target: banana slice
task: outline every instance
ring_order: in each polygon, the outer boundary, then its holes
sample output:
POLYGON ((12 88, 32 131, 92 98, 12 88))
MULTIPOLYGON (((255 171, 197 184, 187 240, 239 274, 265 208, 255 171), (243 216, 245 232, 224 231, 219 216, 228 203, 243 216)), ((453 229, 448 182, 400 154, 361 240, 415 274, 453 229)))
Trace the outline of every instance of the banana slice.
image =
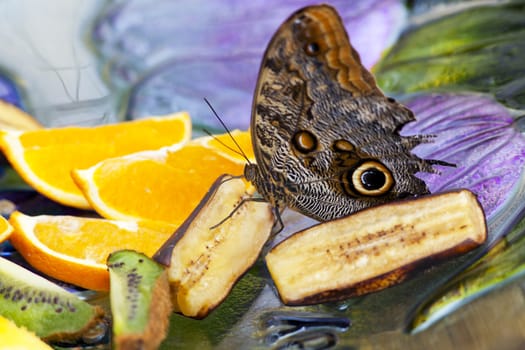
POLYGON ((264 202, 248 201, 239 204, 247 196, 245 183, 241 179, 224 176, 218 179, 198 206, 190 216, 156 254, 154 258, 158 262, 169 266, 168 275, 171 288, 171 296, 175 311, 194 318, 202 318, 222 302, 238 279, 253 265, 270 235, 273 223, 273 217, 270 205, 264 202))
POLYGON ((410 271, 423 264, 432 261, 464 253, 483 243, 486 238, 486 223, 483 211, 474 194, 466 190, 428 196, 409 201, 394 202, 365 210, 343 218, 320 224, 296 233, 272 249, 265 258, 267 266, 283 302, 288 305, 304 305, 339 300, 381 290, 404 280, 410 271))

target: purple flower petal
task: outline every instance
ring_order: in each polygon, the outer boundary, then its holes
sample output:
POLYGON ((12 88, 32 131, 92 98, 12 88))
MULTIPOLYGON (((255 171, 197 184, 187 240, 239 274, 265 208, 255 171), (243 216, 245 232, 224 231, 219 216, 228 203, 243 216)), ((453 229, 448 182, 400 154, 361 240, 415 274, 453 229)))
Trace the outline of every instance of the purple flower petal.
MULTIPOLYGON (((113 85, 123 88, 135 85, 130 97, 129 117, 134 118, 151 114, 162 114, 182 109, 188 110, 198 124, 217 125, 203 99, 208 98, 230 127, 248 128, 252 96, 262 55, 271 36, 290 14, 301 7, 318 2, 311 0, 265 1, 227 1, 183 0, 175 2, 166 0, 154 1, 136 0, 116 3, 105 11, 95 25, 93 38, 113 85)), ((405 20, 405 10, 400 0, 355 1, 333 0, 327 2, 335 6, 346 24, 353 45, 359 50, 363 62, 369 68, 377 61, 385 48, 392 43, 405 20)))
POLYGON ((0 75, 0 100, 3 100, 20 108, 21 106, 21 100, 20 95, 14 82, 8 78, 0 75))
POLYGON ((467 188, 476 193, 489 219, 510 196, 521 176, 525 160, 525 137, 516 129, 516 124, 509 111, 490 97, 476 94, 431 94, 416 97, 408 101, 407 105, 416 115, 417 121, 406 126, 403 130, 403 134, 427 134, 436 135, 434 142, 418 146, 414 151, 422 158, 437 159, 456 164, 456 167, 435 166, 440 170, 440 174, 420 174, 421 178, 426 182, 432 192, 461 188, 467 188))

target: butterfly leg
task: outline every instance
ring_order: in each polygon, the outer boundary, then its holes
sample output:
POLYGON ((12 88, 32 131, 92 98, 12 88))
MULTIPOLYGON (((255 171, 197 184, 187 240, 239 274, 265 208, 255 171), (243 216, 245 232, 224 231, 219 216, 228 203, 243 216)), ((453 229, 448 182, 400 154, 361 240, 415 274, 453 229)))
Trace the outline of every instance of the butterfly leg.
POLYGON ((275 205, 272 209, 275 219, 272 229, 271 237, 272 237, 280 233, 284 228, 284 224, 281 217, 281 213, 279 207, 275 205))

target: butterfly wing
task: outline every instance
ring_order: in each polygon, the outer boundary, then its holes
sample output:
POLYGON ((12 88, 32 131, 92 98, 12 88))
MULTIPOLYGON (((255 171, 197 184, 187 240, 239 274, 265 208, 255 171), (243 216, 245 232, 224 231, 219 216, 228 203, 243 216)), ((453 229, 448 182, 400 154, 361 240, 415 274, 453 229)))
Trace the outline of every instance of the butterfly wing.
POLYGON ((431 162, 419 159, 409 151, 422 141, 424 137, 401 137, 398 132, 403 125, 415 119, 411 111, 400 104, 384 96, 371 73, 361 64, 359 56, 350 43, 342 22, 336 11, 328 5, 307 7, 298 11, 283 23, 269 43, 262 62, 254 98, 251 125, 252 138, 259 174, 255 184, 260 193, 272 203, 285 205, 298 210, 304 214, 322 220, 330 220, 369 206, 411 194, 419 194, 428 192, 425 183, 413 175, 418 171, 432 171, 431 162))

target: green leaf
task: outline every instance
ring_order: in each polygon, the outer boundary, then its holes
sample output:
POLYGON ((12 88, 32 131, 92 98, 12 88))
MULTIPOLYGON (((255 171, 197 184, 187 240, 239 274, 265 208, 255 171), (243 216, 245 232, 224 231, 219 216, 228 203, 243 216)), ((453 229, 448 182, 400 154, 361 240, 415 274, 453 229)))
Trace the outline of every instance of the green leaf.
POLYGON ((424 23, 405 32, 397 43, 377 67, 376 74, 379 85, 387 92, 397 94, 433 90, 449 91, 458 90, 466 90, 493 93, 497 99, 508 106, 516 108, 525 108, 525 23, 525 1, 520 0, 497 6, 481 6, 467 9, 424 23))

